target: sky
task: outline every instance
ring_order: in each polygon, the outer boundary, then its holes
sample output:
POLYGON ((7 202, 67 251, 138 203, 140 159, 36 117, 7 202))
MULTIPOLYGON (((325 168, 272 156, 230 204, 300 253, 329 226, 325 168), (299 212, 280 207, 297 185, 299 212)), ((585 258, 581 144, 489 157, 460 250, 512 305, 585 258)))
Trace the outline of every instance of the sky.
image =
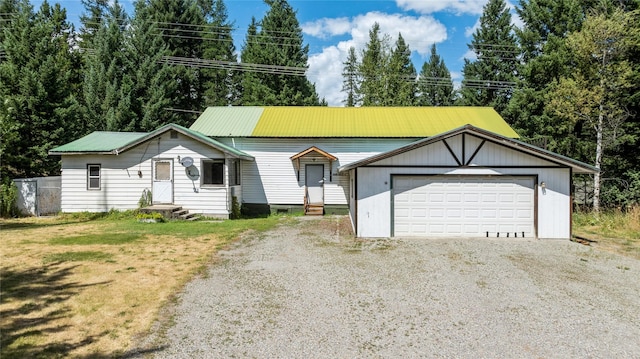
MULTIPOLYGON (((354 46, 359 55, 369 39, 368 32, 376 21, 380 25, 381 33, 389 35, 393 45, 400 32, 412 51, 412 59, 418 73, 423 65, 428 60, 432 44, 436 44, 437 50, 451 73, 452 78, 457 84, 461 81, 464 58, 474 59, 467 45, 478 25, 480 15, 487 0, 397 0, 393 1, 369 0, 289 0, 289 4, 297 11, 297 18, 303 31, 304 42, 309 45, 309 66, 306 77, 315 85, 320 98, 325 98, 330 106, 342 106, 345 94, 341 92, 342 84, 342 69, 349 47, 354 46)), ((262 19, 269 7, 261 0, 226 0, 229 21, 234 24, 233 36, 237 51, 241 50, 251 18, 262 19)), ((66 8, 69 20, 76 22, 80 14, 84 12, 80 0, 48 0, 52 3, 59 2, 66 8)), ((128 11, 132 13, 132 0, 120 0, 128 11)), ((518 21, 511 2, 506 2, 511 9, 514 22, 518 21)))

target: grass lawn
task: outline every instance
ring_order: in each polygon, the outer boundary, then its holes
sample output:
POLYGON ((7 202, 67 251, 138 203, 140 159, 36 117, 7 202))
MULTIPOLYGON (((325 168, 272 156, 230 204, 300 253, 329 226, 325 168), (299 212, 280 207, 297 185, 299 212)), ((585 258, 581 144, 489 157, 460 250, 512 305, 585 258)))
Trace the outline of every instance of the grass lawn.
POLYGON ((288 219, 278 216, 252 220, 140 223, 130 214, 113 213, 107 216, 86 215, 0 220, 1 259, 0 264, 1 292, 0 305, 0 358, 118 357, 139 338, 145 335, 158 314, 160 308, 173 298, 186 282, 216 259, 215 252, 243 234, 256 235, 288 219))
POLYGON ((607 251, 620 253, 629 256, 640 259, 640 207, 634 207, 626 212, 616 211, 600 213, 601 214, 587 213, 574 213, 573 220, 573 229, 574 235, 586 238, 590 240, 594 240, 593 246, 607 251))

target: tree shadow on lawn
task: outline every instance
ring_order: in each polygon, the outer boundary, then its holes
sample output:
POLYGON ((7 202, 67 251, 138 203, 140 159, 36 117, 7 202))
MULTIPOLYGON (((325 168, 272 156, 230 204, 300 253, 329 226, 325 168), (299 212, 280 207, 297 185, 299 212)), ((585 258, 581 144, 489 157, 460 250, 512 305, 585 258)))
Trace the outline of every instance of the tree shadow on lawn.
POLYGON ((68 278, 77 266, 60 266, 60 262, 47 264, 41 267, 22 269, 7 267, 0 268, 1 290, 0 304, 5 304, 16 301, 22 304, 18 308, 0 310, 0 315, 2 326, 0 330, 0 355, 3 359, 16 358, 47 358, 66 357, 73 350, 89 344, 94 341, 96 337, 79 338, 74 342, 37 344, 40 338, 69 329, 69 327, 56 324, 56 321, 69 315, 70 310, 66 308, 54 310, 48 310, 52 305, 63 303, 76 294, 83 288, 107 283, 103 282, 86 284, 69 282, 68 278))
POLYGON ((22 222, 4 219, 0 219, 0 230, 5 231, 17 230, 34 229, 46 227, 64 226, 64 225, 81 223, 94 221, 105 217, 105 213, 90 213, 85 216, 79 217, 72 217, 66 218, 64 217, 56 219, 50 222, 48 221, 22 222))

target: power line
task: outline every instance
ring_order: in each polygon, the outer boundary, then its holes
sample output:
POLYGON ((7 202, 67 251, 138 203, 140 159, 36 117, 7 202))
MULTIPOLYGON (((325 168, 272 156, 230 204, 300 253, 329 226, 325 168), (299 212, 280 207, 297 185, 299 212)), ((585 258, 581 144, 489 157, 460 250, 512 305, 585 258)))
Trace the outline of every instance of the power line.
POLYGON ((307 67, 298 67, 249 63, 242 63, 236 62, 183 57, 169 56, 163 56, 161 62, 170 65, 180 65, 199 68, 219 69, 233 71, 243 71, 263 73, 279 75, 306 76, 307 67))

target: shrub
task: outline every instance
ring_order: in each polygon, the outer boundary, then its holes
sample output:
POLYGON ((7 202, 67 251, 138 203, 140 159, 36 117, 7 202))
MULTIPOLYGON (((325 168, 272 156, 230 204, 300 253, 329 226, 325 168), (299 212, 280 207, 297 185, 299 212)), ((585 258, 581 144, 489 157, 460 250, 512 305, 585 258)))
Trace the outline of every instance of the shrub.
POLYGON ((232 203, 230 217, 232 219, 237 219, 241 217, 241 207, 236 196, 233 196, 232 199, 232 203))
POLYGON ((3 218, 10 217, 15 217, 18 213, 16 205, 18 193, 18 190, 15 184, 11 181, 7 181, 0 184, 0 214, 3 218))
POLYGON ((155 212, 151 212, 153 213, 138 213, 136 216, 137 220, 143 222, 164 222, 165 220, 161 213, 155 212))
POLYGON ((142 193, 138 203, 139 208, 149 207, 152 203, 152 194, 150 190, 146 188, 145 188, 142 193))

